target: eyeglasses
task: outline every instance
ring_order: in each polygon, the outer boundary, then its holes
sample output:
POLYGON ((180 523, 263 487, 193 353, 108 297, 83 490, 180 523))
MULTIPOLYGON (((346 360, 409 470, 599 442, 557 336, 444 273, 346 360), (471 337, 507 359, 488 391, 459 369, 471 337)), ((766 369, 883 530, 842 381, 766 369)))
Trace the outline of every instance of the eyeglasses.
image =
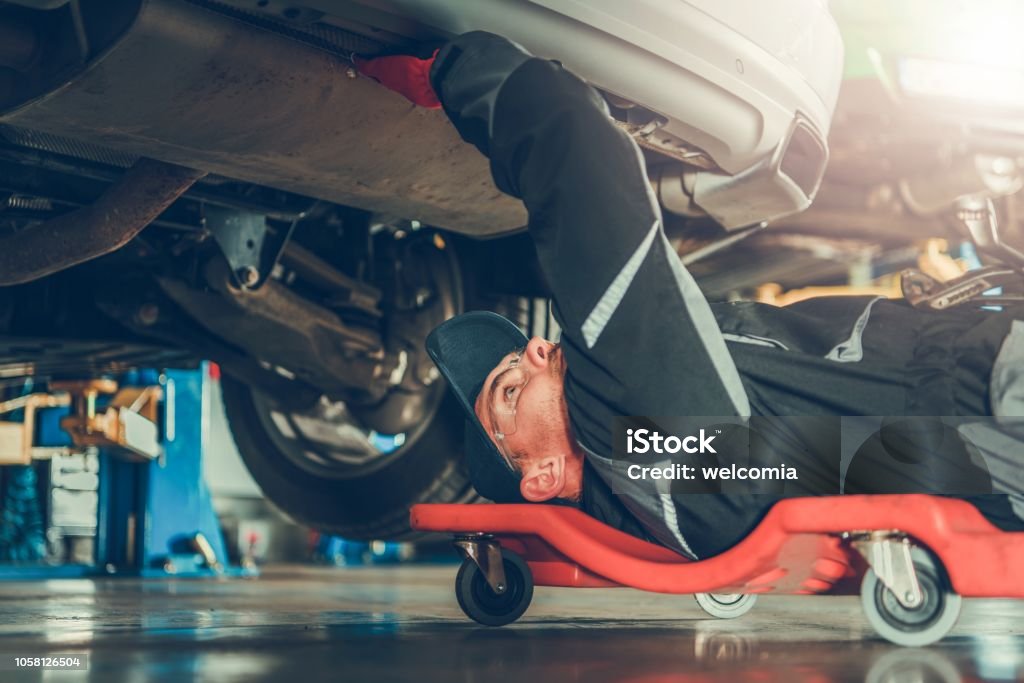
POLYGON ((530 380, 531 376, 525 369, 520 367, 525 349, 518 351, 510 361, 508 367, 495 378, 493 391, 496 395, 493 405, 494 424, 496 428, 494 435, 495 439, 500 442, 517 431, 516 417, 517 405, 523 391, 530 380))

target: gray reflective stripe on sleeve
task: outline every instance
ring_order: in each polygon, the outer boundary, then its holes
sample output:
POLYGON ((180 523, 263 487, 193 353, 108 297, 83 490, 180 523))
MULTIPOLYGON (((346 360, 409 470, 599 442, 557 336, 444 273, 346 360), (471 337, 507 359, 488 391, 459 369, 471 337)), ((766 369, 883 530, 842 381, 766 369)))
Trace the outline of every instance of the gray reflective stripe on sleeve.
POLYGON ((834 347, 824 358, 838 362, 860 362, 863 358, 863 345, 862 338, 864 330, 868 323, 872 307, 880 300, 886 297, 879 296, 869 302, 855 323, 850 337, 834 347))
MULTIPOLYGON (((741 416, 750 416, 749 400, 742 385, 738 371, 728 349, 717 322, 706 299, 668 241, 667 237, 661 231, 661 237, 666 255, 688 312, 717 373, 727 392, 737 414, 741 416)), ((627 138, 633 149, 641 172, 647 197, 652 210, 658 218, 657 228, 660 223, 661 215, 660 208, 647 175, 644 157, 636 141, 620 129, 619 133, 627 138)))
POLYGON ((719 378, 726 390, 738 416, 750 416, 749 400, 744 389, 737 369, 714 316, 707 301, 690 274, 683 265, 663 233, 662 240, 666 256, 684 301, 684 306, 688 313, 719 378))
POLYGON ((747 334, 736 334, 723 332, 722 336, 727 341, 742 343, 753 345, 777 348, 784 350, 790 349, 782 342, 770 338, 747 334))
POLYGON ((988 472, 993 484, 993 493, 1008 495, 1014 514, 1024 520, 1024 456, 1018 455, 1024 452, 1024 419, 992 418, 979 418, 977 422, 965 423, 957 426, 957 430, 968 449, 974 464, 983 466, 988 472))
POLYGON ((990 379, 990 399, 992 414, 997 417, 1006 418, 1012 417, 1019 418, 1024 417, 1024 322, 1016 320, 1012 323, 1010 331, 1004 339, 992 368, 990 379))
MULTIPOLYGON (((638 522, 662 544, 684 554, 693 559, 698 559, 686 541, 679 527, 678 518, 671 494, 655 492, 648 487, 629 478, 627 463, 610 459, 593 451, 577 441, 578 445, 582 448, 588 461, 594 468, 597 473, 611 488, 613 495, 619 496, 623 504, 638 522)), ((668 465, 671 461, 663 461, 660 466, 668 465)))
POLYGON ((655 220, 648 233, 606 290, 581 327, 581 331, 588 348, 593 348, 610 319, 614 314, 647 255, 658 231, 660 220, 655 220))
POLYGON ((684 553, 695 559, 699 559, 687 543, 680 530, 676 510, 671 495, 667 494, 659 494, 658 497, 660 501, 662 512, 662 516, 665 524, 684 553))

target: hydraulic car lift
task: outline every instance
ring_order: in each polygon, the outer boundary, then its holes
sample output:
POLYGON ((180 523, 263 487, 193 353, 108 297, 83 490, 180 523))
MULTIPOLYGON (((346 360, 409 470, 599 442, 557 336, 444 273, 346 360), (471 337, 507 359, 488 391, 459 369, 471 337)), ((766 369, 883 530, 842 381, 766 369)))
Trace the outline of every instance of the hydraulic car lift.
POLYGON ((0 423, 8 440, 0 439, 0 456, 9 464, 26 464, 56 451, 86 446, 98 449, 99 475, 94 561, 90 564, 34 564, 0 565, 0 579, 34 579, 109 575, 145 577, 183 576, 192 577, 254 574, 253 568, 229 567, 225 545, 201 465, 208 445, 207 365, 197 370, 140 371, 124 375, 116 383, 106 380, 51 385, 52 393, 22 397, 24 421, 0 423), (102 395, 118 391, 112 398, 102 395))

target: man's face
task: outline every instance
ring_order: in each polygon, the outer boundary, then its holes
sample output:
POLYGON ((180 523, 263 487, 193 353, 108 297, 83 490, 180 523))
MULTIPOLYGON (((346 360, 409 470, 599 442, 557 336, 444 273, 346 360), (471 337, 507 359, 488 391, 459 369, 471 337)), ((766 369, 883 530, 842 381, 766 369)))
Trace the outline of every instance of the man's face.
POLYGON ((559 345, 535 336, 523 350, 507 354, 487 376, 475 404, 475 412, 484 428, 505 458, 511 461, 514 453, 519 461, 533 452, 541 452, 546 441, 565 433, 568 420, 563 396, 564 358, 559 345))

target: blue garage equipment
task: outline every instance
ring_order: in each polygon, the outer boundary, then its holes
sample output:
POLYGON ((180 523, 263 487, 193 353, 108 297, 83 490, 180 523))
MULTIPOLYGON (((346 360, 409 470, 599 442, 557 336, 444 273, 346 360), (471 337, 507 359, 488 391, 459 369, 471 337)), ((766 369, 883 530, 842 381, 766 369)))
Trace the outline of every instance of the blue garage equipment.
MULTIPOLYGON (((138 371, 119 377, 120 387, 160 386, 164 395, 157 414, 159 456, 153 459, 127 459, 115 449, 98 449, 98 499, 93 563, 50 565, 42 564, 0 564, 0 579, 32 579, 105 575, 153 577, 193 577, 253 575, 255 569, 229 565, 225 543, 213 505, 209 488, 203 478, 203 458, 209 445, 207 386, 209 377, 205 363, 197 370, 138 371)), ((36 415, 37 429, 34 445, 46 449, 72 446, 68 432, 60 426, 61 420, 71 414, 71 407, 41 409, 36 415)), ((21 477, 32 467, 7 469, 21 477)), ((15 500, 30 511, 31 504, 15 500)), ((99 398, 96 407, 103 409, 103 398, 99 398)))

